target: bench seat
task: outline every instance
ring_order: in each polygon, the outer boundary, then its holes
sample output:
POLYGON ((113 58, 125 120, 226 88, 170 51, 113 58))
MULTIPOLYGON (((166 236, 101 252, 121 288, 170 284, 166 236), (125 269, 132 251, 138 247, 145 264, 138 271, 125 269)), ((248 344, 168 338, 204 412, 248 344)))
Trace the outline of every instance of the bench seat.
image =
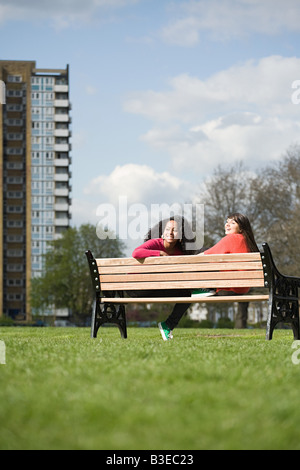
POLYGON ((128 304, 143 303, 147 304, 162 303, 170 304, 179 303, 199 303, 203 302, 208 303, 227 303, 238 302, 269 301, 269 295, 256 295, 251 295, 216 296, 202 298, 190 297, 160 297, 156 298, 150 297, 132 298, 128 297, 124 298, 109 298, 103 297, 101 300, 102 303, 128 304))

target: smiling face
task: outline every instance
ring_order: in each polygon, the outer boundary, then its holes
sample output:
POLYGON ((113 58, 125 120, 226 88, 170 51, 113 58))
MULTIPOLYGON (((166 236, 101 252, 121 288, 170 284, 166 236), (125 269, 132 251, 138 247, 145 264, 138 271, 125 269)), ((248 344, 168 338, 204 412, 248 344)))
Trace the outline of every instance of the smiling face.
POLYGON ((166 225, 165 229, 163 233, 163 237, 165 242, 170 245, 175 245, 177 242, 179 238, 179 236, 178 225, 176 221, 172 220, 170 220, 166 225))
POLYGON ((232 234, 241 233, 240 227, 239 226, 237 222, 233 219, 228 218, 225 224, 225 234, 227 235, 232 234))

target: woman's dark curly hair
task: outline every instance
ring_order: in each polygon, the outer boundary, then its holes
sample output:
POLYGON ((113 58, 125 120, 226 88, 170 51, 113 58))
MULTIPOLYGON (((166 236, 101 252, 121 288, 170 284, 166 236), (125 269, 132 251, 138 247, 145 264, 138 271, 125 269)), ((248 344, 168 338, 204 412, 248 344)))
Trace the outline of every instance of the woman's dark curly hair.
POLYGON ((178 247, 182 250, 183 254, 188 255, 194 254, 197 252, 194 250, 189 250, 186 245, 190 244, 195 243, 195 235, 192 230, 190 223, 182 216, 171 216, 171 217, 161 220, 155 225, 150 229, 145 237, 144 242, 145 242, 151 239, 162 238, 165 228, 168 222, 173 220, 173 221, 177 222, 178 227, 179 237, 177 244, 178 247))

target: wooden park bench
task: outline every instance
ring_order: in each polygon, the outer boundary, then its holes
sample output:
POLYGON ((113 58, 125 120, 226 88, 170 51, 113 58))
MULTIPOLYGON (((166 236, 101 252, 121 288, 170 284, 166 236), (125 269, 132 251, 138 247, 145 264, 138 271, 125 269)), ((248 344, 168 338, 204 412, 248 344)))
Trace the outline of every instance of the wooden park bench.
POLYGON ((298 291, 300 284, 300 278, 281 275, 275 266, 269 245, 265 243, 260 253, 251 253, 235 254, 150 257, 145 259, 123 258, 109 258, 95 259, 90 251, 86 252, 96 299, 91 328, 91 336, 96 339, 99 326, 108 323, 113 323, 117 325, 123 338, 127 338, 127 333, 125 305, 133 303, 144 303, 148 304, 161 303, 199 303, 268 301, 268 315, 266 339, 271 340, 275 328, 278 323, 291 323, 295 339, 300 339, 298 291), (126 296, 126 292, 135 291, 136 296, 138 291, 181 289, 189 290, 203 288, 215 288, 222 289, 232 287, 264 288, 265 294, 250 293, 245 295, 216 296, 199 298, 195 297, 130 297, 126 296))

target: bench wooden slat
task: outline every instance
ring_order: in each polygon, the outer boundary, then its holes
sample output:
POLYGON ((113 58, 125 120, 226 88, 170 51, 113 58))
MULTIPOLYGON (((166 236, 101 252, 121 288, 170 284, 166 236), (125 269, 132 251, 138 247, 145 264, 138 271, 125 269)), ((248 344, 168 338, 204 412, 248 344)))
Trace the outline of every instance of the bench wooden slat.
POLYGON ((104 258, 96 260, 98 266, 124 266, 149 265, 153 265, 160 264, 158 265, 169 264, 190 264, 195 263, 197 264, 217 262, 224 262, 231 261, 235 262, 242 261, 260 261, 261 259, 259 253, 244 253, 242 254, 235 254, 213 255, 205 255, 201 256, 197 255, 186 256, 178 256, 150 257, 138 260, 133 258, 110 258, 106 259, 104 258))
MULTIPOLYGON (((125 265, 119 266, 98 266, 98 270, 100 274, 126 274, 160 272, 189 272, 196 271, 194 272, 209 271, 220 271, 224 270, 224 263, 218 263, 214 262, 209 264, 205 263, 189 264, 177 266, 177 264, 161 265, 145 265, 129 266, 125 265)), ((258 261, 250 262, 249 261, 243 262, 240 261, 235 263, 231 262, 226 263, 226 270, 255 270, 262 269, 262 265, 261 261, 257 262, 258 261)))
POLYGON ((159 289, 186 289, 209 288, 223 288, 246 287, 264 287, 264 282, 260 279, 255 279, 237 280, 226 279, 214 281, 215 280, 193 281, 187 281, 157 282, 126 282, 122 283, 122 288, 120 288, 120 283, 102 283, 102 291, 119 290, 146 290, 150 289, 154 290, 159 289))
POLYGON ((231 296, 215 296, 202 298, 188 297, 179 297, 173 298, 169 297, 151 298, 111 298, 105 297, 101 298, 101 303, 113 303, 126 304, 143 303, 148 304, 165 303, 169 304, 180 303, 218 303, 222 302, 223 303, 242 302, 269 301, 269 295, 233 295, 231 296))
POLYGON ((249 272, 245 271, 224 271, 222 272, 203 272, 197 273, 193 272, 187 273, 164 273, 158 274, 150 273, 144 274, 100 275, 100 281, 103 286, 107 283, 116 282, 120 283, 120 287, 125 282, 144 282, 148 281, 152 282, 163 281, 183 281, 225 279, 263 279, 264 277, 262 271, 253 271, 249 272))

